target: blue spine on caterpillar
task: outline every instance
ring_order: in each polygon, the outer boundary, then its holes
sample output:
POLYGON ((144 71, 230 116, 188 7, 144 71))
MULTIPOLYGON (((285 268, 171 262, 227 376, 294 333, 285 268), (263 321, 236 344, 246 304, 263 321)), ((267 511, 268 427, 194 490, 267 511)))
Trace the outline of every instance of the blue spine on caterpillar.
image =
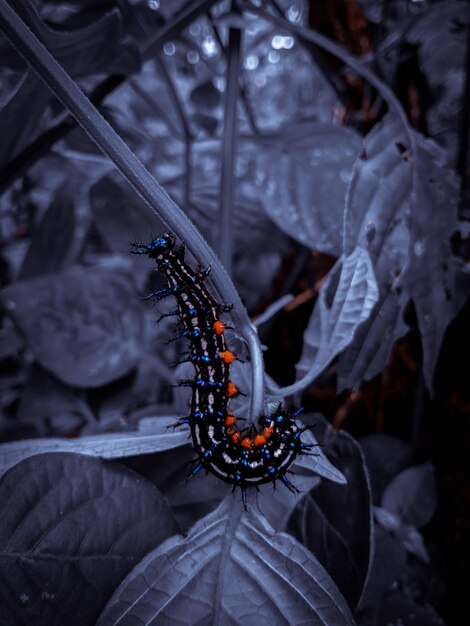
POLYGON ((171 295, 176 299, 178 309, 162 316, 178 315, 181 329, 176 338, 185 337, 189 342, 189 357, 185 360, 193 364, 195 372, 194 379, 181 381, 182 385, 192 387, 191 413, 178 423, 189 425, 197 461, 191 476, 203 468, 225 481, 242 489, 243 502, 246 506, 246 488, 281 480, 291 491, 296 491, 295 486, 286 478, 286 471, 298 455, 307 453, 312 446, 301 442, 301 434, 305 429, 296 424, 295 417, 300 411, 294 412, 279 405, 273 414, 260 416, 257 429, 252 425, 245 428, 238 427, 241 419, 229 411, 229 400, 240 392, 230 378, 230 366, 237 356, 228 348, 225 335, 226 326, 219 316, 232 308, 217 303, 203 282, 209 270, 195 270, 185 262, 184 246, 177 248, 175 238, 172 234, 166 233, 147 244, 133 244, 135 254, 145 254, 155 261, 158 271, 165 276, 168 286, 148 296, 160 300, 171 295))

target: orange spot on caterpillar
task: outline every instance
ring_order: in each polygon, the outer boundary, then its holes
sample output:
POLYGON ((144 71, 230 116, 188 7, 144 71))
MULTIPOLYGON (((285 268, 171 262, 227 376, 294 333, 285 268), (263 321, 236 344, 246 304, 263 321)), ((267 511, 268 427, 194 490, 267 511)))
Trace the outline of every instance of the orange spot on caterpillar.
POLYGON ((227 393, 228 397, 232 397, 238 394, 239 393, 238 389, 234 383, 230 381, 229 380, 227 387, 227 393))
POLYGON ((234 414, 228 413, 225 419, 225 425, 229 427, 235 424, 236 422, 236 417, 232 415, 234 414))
POLYGON ((213 327, 217 335, 219 335, 223 333, 225 329, 225 325, 220 320, 216 320, 213 325, 213 327))
POLYGON ((266 443, 266 439, 265 436, 258 434, 257 434, 254 439, 254 445, 256 446, 260 446, 266 443))
POLYGON ((236 356, 229 350, 225 350, 225 351, 219 353, 219 357, 227 364, 229 364, 236 360, 236 356))
POLYGON ((235 444, 239 443, 241 437, 239 432, 235 432, 232 436, 232 442, 235 444))
POLYGON ((248 449, 251 449, 252 445, 252 442, 250 438, 246 437, 244 438, 243 438, 241 442, 241 446, 248 449))
POLYGON ((266 439, 270 438, 274 431, 274 429, 269 427, 265 427, 263 430, 263 434, 266 439))

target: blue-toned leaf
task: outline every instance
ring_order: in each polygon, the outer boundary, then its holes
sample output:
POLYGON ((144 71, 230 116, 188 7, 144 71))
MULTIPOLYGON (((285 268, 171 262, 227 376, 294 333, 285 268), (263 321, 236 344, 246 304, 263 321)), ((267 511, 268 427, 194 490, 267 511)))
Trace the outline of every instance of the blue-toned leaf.
POLYGON ((373 523, 373 557, 369 573, 361 600, 361 606, 365 606, 370 603, 376 605, 384 592, 392 587, 399 579, 406 567, 407 557, 403 543, 398 537, 384 529, 377 523, 373 523))
POLYGON ((304 497, 291 517, 287 529, 311 550, 329 573, 352 608, 356 606, 360 599, 368 573, 372 549, 372 528, 371 497, 367 471, 362 453, 358 444, 345 432, 329 432, 324 424, 320 427, 323 432, 319 437, 323 444, 326 453, 347 478, 348 484, 342 485, 323 480, 304 497))
POLYGON ((177 531, 176 523, 164 499, 155 487, 123 466, 80 455, 60 453, 36 455, 18 464, 0 479, 0 500, 2 504, 0 515, 0 609, 2 626, 17 626, 29 624, 46 624, 50 626, 94 626, 97 616, 119 582, 146 553, 177 531))
POLYGON ((25 257, 18 278, 23 279, 62 270, 74 260, 72 254, 76 255, 77 251, 72 248, 75 229, 74 205, 72 200, 69 196, 59 192, 57 197, 53 201, 35 232, 25 257))
POLYGON ((339 257, 342 251, 342 222, 347 189, 351 178, 353 165, 362 147, 362 141, 359 135, 345 128, 331 124, 312 124, 288 129, 276 143, 261 145, 262 150, 259 157, 260 170, 265 170, 263 185, 267 191, 264 205, 267 212, 280 229, 288 234, 294 239, 310 248, 339 257))
POLYGON ((382 507, 398 516, 402 522, 413 525, 419 528, 425 526, 432 518, 436 510, 437 502, 437 490, 433 464, 429 462, 406 469, 396 476, 385 489, 382 498, 382 507))
POLYGON ((430 558, 422 536, 416 527, 404 522, 394 513, 380 507, 374 507, 374 515, 377 522, 380 527, 388 532, 392 536, 398 539, 408 553, 412 554, 426 563, 430 563, 430 558))
POLYGON ((416 180, 414 192, 415 208, 411 224, 412 246, 409 270, 406 276, 406 287, 415 305, 423 346, 423 372, 427 388, 431 390, 435 367, 445 332, 449 324, 457 314, 467 298, 470 287, 468 277, 462 273, 462 263, 452 254, 450 237, 458 230, 457 213, 459 190, 458 179, 447 165, 443 151, 431 141, 419 136, 417 138, 418 148, 416 162, 416 180))
POLYGON ((317 302, 304 335, 304 346, 301 359, 297 366, 297 379, 305 377, 305 383, 313 381, 328 365, 331 361, 351 343, 358 328, 369 317, 378 297, 378 290, 373 267, 367 250, 358 246, 349 256, 340 259, 332 269, 321 288, 317 302))
POLYGON ((364 139, 364 150, 355 166, 355 176, 348 191, 348 204, 346 208, 345 233, 346 251, 353 250, 356 245, 364 246, 369 252, 379 291, 378 301, 370 315, 358 329, 354 339, 338 360, 338 389, 351 388, 356 390, 362 382, 371 378, 381 371, 387 364, 394 342, 406 333, 407 328, 402 319, 402 313, 409 299, 397 286, 396 282, 408 262, 409 246, 409 217, 411 209, 410 197, 412 178, 411 164, 401 158, 397 143, 405 144, 404 131, 399 121, 391 116, 387 116, 364 139))
POLYGON ((405 31, 407 41, 416 46, 419 68, 425 77, 429 96, 423 113, 426 121, 427 133, 445 149, 448 160, 452 162, 456 159, 461 136, 462 101, 463 97, 466 71, 465 62, 465 49, 469 24, 469 6, 460 1, 447 1, 434 4, 420 14, 409 29, 405 31), (441 53, 445 48, 445 54, 441 53))
POLYGON ((20 461, 34 455, 47 452, 72 452, 105 459, 119 459, 137 455, 154 454, 186 445, 188 441, 188 435, 187 431, 175 432, 169 431, 165 433, 147 435, 132 432, 124 433, 109 433, 82 437, 73 440, 56 438, 34 439, 22 440, 0 445, 0 476, 20 461))
POLYGON ((401 471, 411 464, 412 458, 411 446, 399 438, 383 433, 374 433, 362 438, 359 441, 364 455, 369 473, 374 504, 380 504, 383 492, 392 479, 401 471))
POLYGON ((318 443, 316 438, 312 431, 308 430, 302 434, 302 442, 313 446, 308 455, 301 455, 297 457, 293 465, 293 469, 298 468, 303 468, 308 470, 323 478, 342 485, 347 484, 347 479, 343 473, 334 465, 333 465, 324 452, 322 445, 318 443))
POLYGON ((98 626, 145 623, 190 625, 206 623, 217 624, 270 626, 274 624, 303 624, 340 626, 354 623, 346 604, 333 582, 314 556, 293 538, 283 533, 276 534, 263 517, 257 512, 243 512, 238 497, 226 499, 217 510, 197 523, 185 537, 173 537, 151 553, 136 567, 116 591, 98 620, 98 626))
POLYGON ((131 280, 125 273, 111 270, 74 266, 60 273, 19 282, 3 290, 0 297, 4 305, 26 337, 28 345, 38 362, 65 383, 76 386, 97 387, 110 382, 129 372, 136 364, 141 346, 143 329, 142 314, 131 280))
POLYGON ((366 247, 370 255, 379 290, 378 302, 370 316, 359 329, 354 340, 338 361, 338 386, 340 390, 347 387, 356 389, 364 379, 370 379, 385 367, 394 342, 407 331, 401 316, 411 297, 415 305, 423 343, 424 375, 427 387, 431 388, 435 365, 445 330, 460 309, 468 289, 458 261, 451 253, 450 236, 458 230, 457 213, 457 187, 455 175, 446 167, 443 152, 433 143, 414 131, 416 153, 411 155, 405 130, 397 118, 388 115, 365 138, 363 153, 356 163, 354 177, 349 189, 345 225, 346 253, 360 245, 366 247))
MULTIPOLYGON (((103 177, 90 188, 89 199, 98 230, 103 238, 114 251, 124 254, 129 252, 129 240, 138 241, 145 241, 153 235, 163 231, 163 225, 159 218, 138 198, 129 185, 117 179, 115 175, 111 174, 103 177)), ((140 263, 135 265, 137 270, 143 259, 139 259, 140 263)), ((149 261, 148 267, 152 266, 149 261)))

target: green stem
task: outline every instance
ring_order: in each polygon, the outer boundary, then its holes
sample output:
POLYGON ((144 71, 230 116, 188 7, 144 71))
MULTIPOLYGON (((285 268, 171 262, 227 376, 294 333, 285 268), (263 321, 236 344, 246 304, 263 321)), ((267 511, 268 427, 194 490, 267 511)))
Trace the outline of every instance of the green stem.
POLYGON ((231 280, 213 251, 198 230, 132 152, 109 124, 91 103, 77 85, 37 38, 28 28, 7 2, 0 2, 0 28, 11 43, 54 94, 70 112, 91 139, 114 164, 138 194, 169 228, 184 240, 198 262, 203 266, 212 266, 211 281, 224 302, 233 304, 232 316, 239 332, 245 337, 251 358, 252 372, 251 418, 255 418, 262 412, 264 399, 264 371, 262 354, 256 330, 251 323, 243 304, 231 280))

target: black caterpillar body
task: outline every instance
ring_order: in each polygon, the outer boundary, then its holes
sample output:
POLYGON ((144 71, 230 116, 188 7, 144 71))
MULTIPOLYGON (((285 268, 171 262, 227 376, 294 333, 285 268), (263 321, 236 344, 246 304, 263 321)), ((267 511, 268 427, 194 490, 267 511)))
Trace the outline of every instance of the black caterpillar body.
POLYGON ((191 475, 204 468, 219 478, 242 489, 243 501, 246 505, 246 488, 280 480, 290 489, 296 491, 295 486, 286 478, 286 471, 298 455, 306 452, 311 446, 301 442, 300 436, 304 429, 296 425, 295 418, 300 411, 293 412, 280 406, 272 415, 262 415, 259 419, 259 431, 253 425, 240 429, 238 425, 242 418, 233 415, 228 409, 230 398, 240 393, 230 378, 230 364, 237 358, 227 347, 225 335, 226 326, 219 316, 232 308, 217 303, 206 287, 205 281, 208 271, 192 269, 184 260, 184 246, 176 248, 174 235, 167 233, 147 244, 134 244, 134 253, 147 255, 156 262, 157 270, 166 277, 168 286, 148 296, 160 300, 171 295, 176 299, 178 309, 162 316, 179 315, 181 329, 176 338, 184 337, 188 339, 190 347, 187 361, 193 364, 195 371, 194 379, 181 381, 182 385, 192 387, 191 413, 178 423, 189 423, 197 463, 191 475))

